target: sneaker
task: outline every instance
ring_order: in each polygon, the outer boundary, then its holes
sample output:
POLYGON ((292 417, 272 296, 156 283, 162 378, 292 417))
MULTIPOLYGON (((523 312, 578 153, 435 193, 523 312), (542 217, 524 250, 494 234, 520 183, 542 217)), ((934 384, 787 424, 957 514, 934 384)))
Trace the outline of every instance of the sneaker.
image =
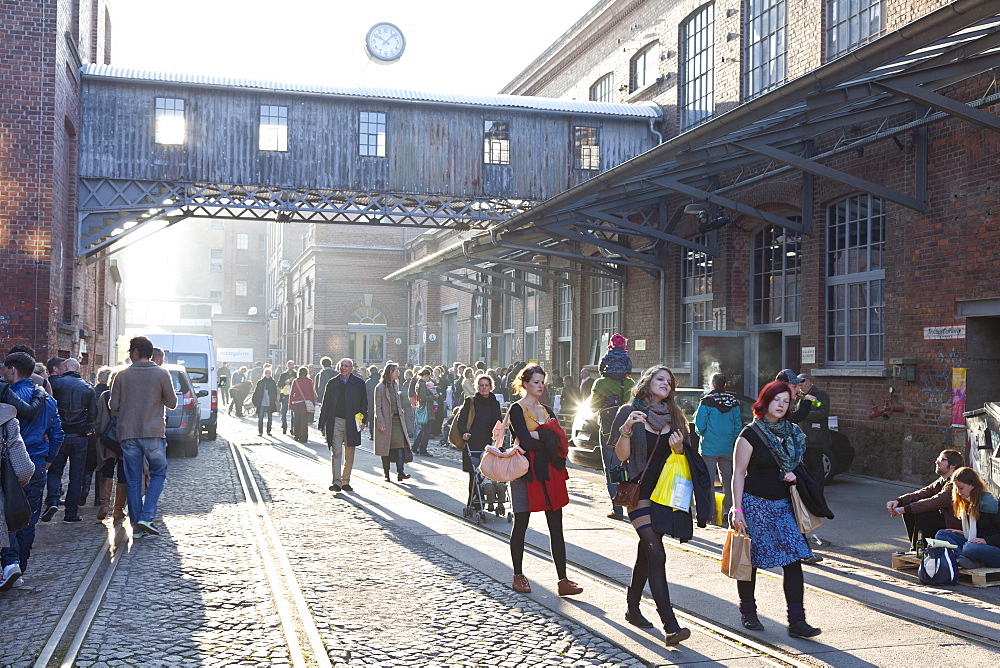
POLYGON ((147 535, 143 529, 137 525, 133 525, 133 532, 132 536, 133 540, 137 540, 147 535))
POLYGON ((145 534, 149 535, 156 536, 160 535, 160 532, 154 525, 151 521, 140 520, 137 525, 145 534))
POLYGON ((2 574, 0 577, 0 591, 6 591, 12 588, 16 580, 21 576, 21 572, 19 564, 15 563, 4 567, 2 574))
POLYGON ((329 490, 336 493, 342 491, 342 487, 338 484, 334 484, 329 487, 329 490))
POLYGON ((49 505, 41 515, 40 519, 44 522, 49 522, 54 516, 58 510, 58 505, 49 505))
POLYGON ((23 587, 25 583, 23 576, 19 576, 14 582, 12 586, 15 589, 23 587))
POLYGON ((823 557, 818 555, 813 554, 808 557, 804 558, 800 560, 802 563, 815 565, 820 563, 823 561, 823 557))
POLYGON ((342 486, 342 490, 346 492, 354 492, 353 487, 349 484, 345 484, 342 486))
POLYGON ((82 517, 77 515, 73 516, 65 516, 63 522, 69 524, 75 523, 82 522, 82 517))

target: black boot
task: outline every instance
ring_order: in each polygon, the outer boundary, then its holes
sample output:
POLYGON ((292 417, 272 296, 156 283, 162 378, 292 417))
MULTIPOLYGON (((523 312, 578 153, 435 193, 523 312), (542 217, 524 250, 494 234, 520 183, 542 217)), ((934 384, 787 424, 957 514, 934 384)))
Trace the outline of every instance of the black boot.
POLYGON ((641 592, 634 592, 632 587, 627 588, 627 610, 625 616, 626 621, 631 624, 640 628, 652 628, 653 624, 643 616, 640 610, 641 592))
POLYGON ((817 636, 821 633, 821 629, 809 625, 805 620, 805 615, 804 606, 800 605, 788 605, 788 633, 789 637, 798 638, 809 638, 817 636))
POLYGON ((749 630, 760 631, 764 630, 764 627, 755 611, 750 613, 741 613, 741 622, 744 627, 749 630))
POLYGON ((669 647, 677 645, 690 637, 691 633, 689 628, 681 628, 672 610, 668 610, 666 614, 662 611, 658 610, 659 615, 664 625, 665 641, 665 645, 669 647))

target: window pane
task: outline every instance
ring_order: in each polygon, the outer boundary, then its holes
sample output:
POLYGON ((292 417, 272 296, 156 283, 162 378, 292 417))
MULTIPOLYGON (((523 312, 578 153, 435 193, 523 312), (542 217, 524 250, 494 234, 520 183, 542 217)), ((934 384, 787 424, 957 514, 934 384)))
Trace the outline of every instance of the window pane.
POLYGON ((591 101, 606 102, 613 102, 614 92, 614 78, 613 73, 607 73, 591 86, 589 93, 589 98, 591 101))
MULTIPOLYGON (((798 321, 799 281, 801 246, 801 236, 785 228, 771 226, 758 231, 753 238, 753 265, 752 298, 754 305, 752 312, 755 324, 789 323, 798 321)), ((788 219, 797 222, 802 218, 795 216, 788 219)))
POLYGON ((583 170, 600 170, 600 150, 598 136, 598 128, 594 127, 587 127, 575 126, 574 132, 575 168, 583 170))
POLYGON ((287 151, 287 107, 281 106, 261 105, 260 114, 259 149, 263 151, 277 151, 282 152, 287 151))
POLYGON ((630 92, 635 92, 655 82, 658 76, 659 68, 659 46, 657 42, 645 47, 634 56, 630 63, 630 92))
POLYGON ((708 4, 696 12, 681 28, 681 47, 680 120, 682 130, 687 129, 709 118, 714 112, 714 4, 708 4))
POLYGON ((173 145, 180 145, 185 143, 185 122, 184 111, 185 101, 181 99, 156 97, 155 102, 155 140, 156 144, 173 145))
POLYGON ((885 28, 883 19, 882 4, 883 0, 825 0, 827 15, 827 37, 826 51, 827 59, 832 59, 874 39, 883 33, 885 28))
POLYGON ((484 126, 484 164, 510 164, 510 139, 509 126, 507 122, 486 120, 484 126))
POLYGON ((744 42, 744 98, 749 99, 783 83, 786 77, 786 0, 746 0, 746 24, 744 42))
POLYGON ((359 156, 386 157, 386 114, 382 112, 361 111, 359 115, 359 156))

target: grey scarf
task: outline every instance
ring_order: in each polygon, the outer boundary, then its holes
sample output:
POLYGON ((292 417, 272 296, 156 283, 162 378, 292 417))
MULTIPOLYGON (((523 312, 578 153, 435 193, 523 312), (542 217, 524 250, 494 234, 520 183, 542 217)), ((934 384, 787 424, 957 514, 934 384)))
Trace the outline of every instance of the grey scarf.
POLYGON ((653 431, 660 432, 671 423, 671 416, 669 403, 664 402, 653 404, 647 404, 644 410, 647 417, 646 423, 653 431))

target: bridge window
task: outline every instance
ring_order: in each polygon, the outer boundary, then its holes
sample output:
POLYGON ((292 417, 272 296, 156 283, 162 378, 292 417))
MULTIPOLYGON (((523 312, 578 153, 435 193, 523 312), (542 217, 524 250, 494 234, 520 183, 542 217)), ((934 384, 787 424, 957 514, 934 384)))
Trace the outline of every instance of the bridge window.
POLYGON ((386 114, 382 112, 361 111, 359 117, 359 156, 386 157, 386 114))
POLYGON ((261 105, 260 114, 259 147, 260 151, 272 151, 287 152, 287 106, 261 105))
POLYGON ((510 138, 509 133, 509 124, 506 122, 486 120, 484 131, 484 163, 505 165, 509 163, 510 138))
POLYGON ((614 77, 613 73, 607 73, 595 82, 589 89, 589 97, 591 101, 606 102, 613 102, 614 90, 613 91, 614 81, 614 77))
POLYGON ((598 128, 592 127, 574 126, 575 168, 583 170, 598 170, 600 166, 600 153, 598 128))
POLYGON ((155 143, 166 145, 183 145, 185 137, 185 125, 184 112, 185 100, 181 99, 156 97, 155 102, 155 143))
POLYGON ((630 92, 635 92, 655 82, 658 76, 659 64, 659 45, 657 41, 644 47, 630 62, 630 92))

